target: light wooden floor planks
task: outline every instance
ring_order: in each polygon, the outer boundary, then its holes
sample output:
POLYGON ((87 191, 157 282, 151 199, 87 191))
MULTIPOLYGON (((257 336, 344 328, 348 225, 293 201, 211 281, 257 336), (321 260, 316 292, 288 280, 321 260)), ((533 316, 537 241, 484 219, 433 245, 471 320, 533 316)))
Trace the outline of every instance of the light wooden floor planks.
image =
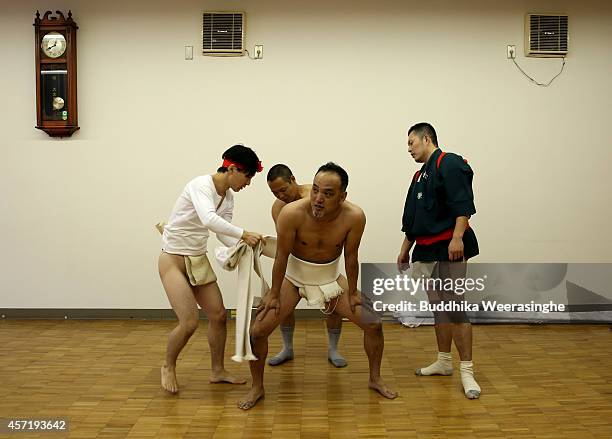
MULTIPOLYGON (((462 394, 456 352, 454 377, 416 377, 413 369, 429 364, 436 356, 433 327, 409 329, 396 324, 384 324, 386 342, 382 373, 387 383, 401 394, 395 401, 385 400, 367 388, 368 370, 360 330, 345 321, 340 346, 350 366, 337 370, 326 361, 327 341, 323 320, 298 321, 295 336, 295 361, 266 370, 267 398, 248 413, 236 408, 236 401, 249 387, 208 383, 210 364, 204 321, 181 355, 178 365, 179 396, 169 395, 160 389, 159 369, 163 360, 168 333, 176 323, 165 321, 0 321, 0 418, 30 418, 69 417, 70 437, 79 438, 351 438, 579 438, 612 438, 612 332, 607 325, 491 326, 474 326, 474 360, 477 379, 484 392, 480 400, 468 401, 462 394)), ((232 371, 249 377, 248 365, 229 361, 234 346, 232 321, 228 326, 227 367, 232 371)), ((270 339, 270 354, 276 353, 281 342, 277 331, 270 339)), ((1 437, 61 437, 57 434, 19 434, 1 437)))

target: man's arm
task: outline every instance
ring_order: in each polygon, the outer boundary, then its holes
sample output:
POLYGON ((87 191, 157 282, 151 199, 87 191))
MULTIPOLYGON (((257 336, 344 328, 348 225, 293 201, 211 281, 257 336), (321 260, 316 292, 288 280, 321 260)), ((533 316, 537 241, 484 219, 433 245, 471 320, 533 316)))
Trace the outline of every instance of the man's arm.
POLYGON ((345 267, 346 271, 349 290, 349 302, 353 311, 356 303, 354 301, 356 297, 359 268, 358 252, 362 236, 365 228, 366 220, 365 215, 361 209, 358 210, 354 223, 348 233, 345 241, 344 248, 345 267))
POLYGON ((277 247, 275 259, 272 272, 272 283, 270 291, 262 298, 261 304, 257 311, 259 315, 257 319, 262 320, 270 309, 274 309, 277 315, 280 310, 280 291, 285 275, 289 255, 293 249, 297 228, 297 220, 294 212, 285 210, 279 216, 277 222, 277 247))
POLYGON ((283 201, 276 199, 273 204, 271 210, 271 214, 276 227, 276 225, 278 220, 278 217, 282 209, 286 204, 283 201))
POLYGON ((450 212, 455 218, 455 226, 453 232, 453 237, 448 248, 449 261, 459 261, 463 260, 464 254, 463 235, 468 226, 468 218, 476 212, 472 187, 473 172, 471 168, 461 157, 451 154, 446 162, 442 162, 440 170, 444 187, 446 194, 447 204, 450 212))
POLYGON ((238 239, 244 236, 244 229, 236 226, 217 214, 217 210, 213 200, 213 196, 214 186, 206 184, 197 184, 192 181, 187 186, 189 197, 196 212, 203 226, 217 234, 221 234, 238 239))
MULTIPOLYGON (((415 236, 412 235, 412 228, 413 228, 416 211, 416 205, 414 193, 416 179, 417 178, 413 178, 407 193, 402 216, 402 231, 404 234, 404 239, 399 253, 397 259, 397 267, 400 274, 408 268, 409 268, 410 256, 410 251, 415 241, 415 236)), ((415 175, 415 177, 418 175, 418 171, 415 175)))
POLYGON ((409 263, 410 257, 409 253, 414 243, 414 241, 407 239, 409 238, 405 235, 397 260, 398 270, 400 273, 404 271, 409 267, 409 263))
MULTIPOLYGON (((220 234, 216 234, 219 241, 224 245, 228 247, 231 247, 235 245, 239 242, 238 238, 233 237, 219 233, 220 234)), ((228 222, 231 223, 233 218, 233 212, 230 208, 220 215, 220 216, 228 222)))
POLYGON ((468 226, 468 216, 460 216, 456 218, 453 236, 448 248, 449 260, 452 261, 459 261, 463 260, 464 254, 464 250, 463 237, 464 233, 468 226))
POLYGON ((281 286, 285 276, 286 268, 289 255, 293 249, 297 230, 295 218, 291 213, 284 211, 279 217, 277 221, 277 250, 272 273, 272 284, 270 293, 279 294, 281 286))

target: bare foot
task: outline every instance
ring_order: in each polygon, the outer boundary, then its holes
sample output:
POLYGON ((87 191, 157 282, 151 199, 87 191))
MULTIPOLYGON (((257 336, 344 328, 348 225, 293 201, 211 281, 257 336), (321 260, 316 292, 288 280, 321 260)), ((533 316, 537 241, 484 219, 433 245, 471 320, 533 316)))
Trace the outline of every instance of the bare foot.
POLYGON ((245 397, 238 401, 237 405, 240 409, 247 410, 255 406, 260 399, 264 398, 265 392, 263 387, 253 387, 245 397))
POLYGON ((209 380, 210 383, 222 383, 241 384, 246 384, 246 379, 241 377, 237 377, 232 374, 224 369, 219 372, 213 372, 209 380))
POLYGON ((163 366, 161 369, 161 382, 162 388, 171 393, 176 394, 178 391, 178 385, 176 377, 175 370, 173 367, 163 366))
POLYGON ((386 398, 390 399, 394 399, 398 396, 397 392, 391 390, 386 386, 381 377, 374 380, 370 379, 369 384, 369 388, 376 391, 386 398))

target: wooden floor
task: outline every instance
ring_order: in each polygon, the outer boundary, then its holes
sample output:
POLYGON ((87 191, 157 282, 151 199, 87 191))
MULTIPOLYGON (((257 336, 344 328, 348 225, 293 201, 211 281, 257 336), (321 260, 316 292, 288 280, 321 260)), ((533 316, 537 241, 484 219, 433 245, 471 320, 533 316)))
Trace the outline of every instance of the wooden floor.
MULTIPOLYGON (((0 321, 0 418, 22 418, 69 417, 70 437, 79 438, 358 438, 581 438, 612 438, 612 332, 607 326, 567 325, 535 326, 474 326, 476 376, 484 392, 480 400, 468 400, 462 395, 459 373, 451 377, 416 377, 413 369, 427 364, 436 354, 432 327, 410 329, 391 323, 385 325, 386 342, 382 373, 388 384, 401 393, 399 398, 389 402, 367 388, 368 369, 360 331, 345 322, 340 347, 350 366, 337 370, 326 362, 326 337, 323 321, 298 321, 295 338, 296 360, 282 366, 266 369, 267 399, 247 413, 234 406, 247 387, 208 383, 210 368, 205 321, 185 349, 178 363, 179 396, 168 395, 160 389, 159 368, 163 359, 167 334, 175 323, 166 321, 0 321)), ((229 370, 248 376, 247 365, 228 362, 229 370)), ((271 337, 271 353, 280 347, 278 331, 271 337)), ((55 434, 35 435, 21 433, 3 437, 59 437, 55 434)), ((233 349, 233 322, 229 325, 228 353, 233 349)))

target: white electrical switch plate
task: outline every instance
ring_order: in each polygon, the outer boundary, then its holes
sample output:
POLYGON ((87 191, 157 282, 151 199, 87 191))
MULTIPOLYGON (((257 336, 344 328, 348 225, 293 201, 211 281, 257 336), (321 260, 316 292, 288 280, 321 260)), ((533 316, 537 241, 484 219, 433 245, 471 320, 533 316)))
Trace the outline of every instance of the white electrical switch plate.
POLYGON ((193 46, 187 46, 186 44, 185 49, 185 60, 193 60, 193 46))

